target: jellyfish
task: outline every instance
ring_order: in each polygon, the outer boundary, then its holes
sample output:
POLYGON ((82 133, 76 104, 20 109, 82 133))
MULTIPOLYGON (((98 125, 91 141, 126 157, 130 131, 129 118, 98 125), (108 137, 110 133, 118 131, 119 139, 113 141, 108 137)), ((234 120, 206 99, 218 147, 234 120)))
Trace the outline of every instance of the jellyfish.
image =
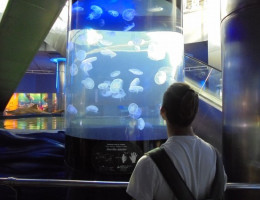
POLYGON ((143 92, 143 90, 144 90, 142 86, 130 86, 129 88, 129 92, 136 93, 143 92))
POLYGON ((93 11, 94 12, 92 12, 88 15, 88 19, 91 20, 100 18, 103 12, 102 8, 100 8, 100 7, 96 5, 92 5, 91 8, 93 11))
POLYGON ((137 121, 137 126, 139 130, 143 130, 145 126, 145 122, 144 122, 143 118, 139 118, 137 121))
POLYGON ((97 60, 97 57, 92 57, 88 58, 82 61, 82 63, 85 62, 92 62, 97 60))
POLYGON ((95 84, 93 80, 94 79, 92 79, 88 77, 80 82, 83 84, 86 89, 93 89, 95 84))
POLYGON ((126 94, 124 90, 122 89, 120 89, 118 93, 116 93, 112 94, 112 98, 115 98, 120 99, 126 96, 126 94))
POLYGON ((135 23, 133 22, 132 24, 125 26, 123 30, 125 31, 129 31, 133 28, 135 27, 135 23))
POLYGON ((91 29, 88 29, 86 32, 87 37, 86 38, 84 41, 86 41, 88 45, 94 45, 98 44, 99 41, 103 39, 103 35, 99 33, 95 30, 91 29))
POLYGON ((165 58, 166 54, 165 50, 163 46, 158 44, 152 43, 153 44, 149 44, 148 49, 148 58, 151 58, 149 59, 157 61, 159 60, 163 60, 165 58))
POLYGON ((136 45, 144 45, 145 44, 145 40, 140 38, 136 38, 133 40, 133 44, 136 45))
POLYGON ((77 6, 72 8, 72 12, 80 12, 84 11, 84 8, 80 7, 81 6, 77 6))
POLYGON ((99 84, 98 87, 98 89, 103 90, 105 90, 109 88, 110 84, 110 82, 108 81, 104 81, 104 82, 99 84))
POLYGON ((130 84, 130 88, 131 86, 135 86, 139 85, 140 81, 140 79, 138 78, 134 78, 132 82, 130 84))
POLYGON ((77 114, 78 111, 77 110, 72 104, 69 104, 67 107, 67 111, 68 113, 73 115, 77 114))
POLYGON ((78 74, 78 68, 76 64, 72 64, 70 67, 70 72, 71 76, 74 76, 78 74))
POLYGON ((119 71, 114 71, 112 72, 111 72, 110 76, 113 78, 119 76, 121 72, 119 71))
POLYGON ((97 57, 92 57, 88 58, 82 61, 80 66, 81 70, 83 70, 88 76, 88 71, 89 71, 93 68, 92 63, 93 62, 97 60, 97 57))
POLYGON ((120 16, 119 15, 119 12, 114 10, 108 10, 108 12, 111 16, 116 17, 120 16))
POLYGON ((138 107, 136 111, 132 114, 129 115, 134 119, 138 119, 141 115, 142 113, 142 109, 138 107))
POLYGON ((136 75, 142 75, 143 73, 141 70, 137 69, 129 69, 128 71, 136 75))
POLYGON ((97 106, 93 105, 90 105, 86 107, 86 112, 89 113, 87 112, 94 113, 98 113, 99 110, 97 106))
POLYGON ((134 19, 136 13, 134 9, 125 9, 122 14, 123 19, 127 21, 130 21, 134 19))
POLYGON ((139 107, 138 106, 137 104, 133 103, 131 103, 128 107, 129 114, 131 115, 132 113, 132 115, 136 113, 137 112, 139 107))
POLYGON ((165 72, 163 71, 158 71, 155 75, 154 80, 156 84, 161 85, 165 83, 167 78, 167 76, 165 72))
POLYGON ((84 73, 88 75, 88 70, 89 72, 92 68, 93 69, 92 63, 90 62, 82 62, 80 66, 81 70, 85 72, 84 73))
POLYGON ((112 93, 118 93, 120 90, 121 88, 122 90, 123 80, 121 79, 115 79, 111 82, 110 87, 111 94, 112 93))
POLYGON ((76 52, 76 57, 79 61, 83 61, 85 59, 86 55, 87 55, 85 51, 81 50, 80 50, 76 52))
POLYGON ((117 54, 111 50, 109 49, 103 49, 103 51, 102 49, 100 53, 105 56, 110 56, 112 58, 116 56, 117 54))
POLYGON ((102 90, 101 95, 104 97, 108 97, 112 95, 111 91, 108 89, 104 90, 102 90))

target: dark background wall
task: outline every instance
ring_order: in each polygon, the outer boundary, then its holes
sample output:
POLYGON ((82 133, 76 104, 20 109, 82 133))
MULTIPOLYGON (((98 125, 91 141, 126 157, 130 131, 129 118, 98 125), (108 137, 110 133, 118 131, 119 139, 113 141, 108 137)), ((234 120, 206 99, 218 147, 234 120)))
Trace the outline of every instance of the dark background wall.
POLYGON ((20 82, 15 92, 18 93, 56 93, 56 74, 32 74, 26 73, 20 82))

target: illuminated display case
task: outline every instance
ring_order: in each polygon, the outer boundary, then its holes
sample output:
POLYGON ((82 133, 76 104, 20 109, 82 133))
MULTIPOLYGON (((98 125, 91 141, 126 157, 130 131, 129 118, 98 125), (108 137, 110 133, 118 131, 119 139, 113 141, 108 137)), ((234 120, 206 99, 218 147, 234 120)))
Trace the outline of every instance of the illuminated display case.
POLYGON ((128 176, 132 171, 137 161, 143 153, 156 145, 158 141, 166 139, 166 127, 160 116, 160 109, 163 93, 171 83, 183 80, 183 53, 182 14, 181 1, 168 1, 162 0, 154 1, 146 0, 142 1, 132 0, 104 1, 106 0, 94 1, 77 1, 71 4, 67 52, 66 88, 66 160, 68 165, 75 169, 84 170, 87 174, 112 174, 120 174, 128 176))

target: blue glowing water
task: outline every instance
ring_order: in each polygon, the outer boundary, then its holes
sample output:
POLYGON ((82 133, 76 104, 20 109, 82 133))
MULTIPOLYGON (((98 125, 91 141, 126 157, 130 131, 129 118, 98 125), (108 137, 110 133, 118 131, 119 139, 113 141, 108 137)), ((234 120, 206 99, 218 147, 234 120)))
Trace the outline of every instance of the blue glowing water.
POLYGON ((153 4, 147 5, 141 2, 139 6, 133 0, 108 1, 103 0, 97 1, 77 1, 72 7, 72 17, 70 26, 69 37, 67 71, 67 92, 66 102, 67 106, 66 119, 66 134, 76 137, 101 140, 138 140, 163 139, 167 137, 164 123, 160 116, 160 110, 163 94, 170 84, 177 80, 182 71, 183 43, 183 35, 173 27, 171 2, 163 1, 160 9, 154 10, 153 4), (152 5, 151 9, 145 8, 152 5))

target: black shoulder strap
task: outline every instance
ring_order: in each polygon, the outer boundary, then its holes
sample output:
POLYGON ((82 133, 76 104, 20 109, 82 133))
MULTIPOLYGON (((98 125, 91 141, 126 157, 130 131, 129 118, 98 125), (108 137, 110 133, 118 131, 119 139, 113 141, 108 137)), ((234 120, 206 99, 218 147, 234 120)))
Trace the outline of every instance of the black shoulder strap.
POLYGON ((216 165, 216 171, 214 181, 213 181, 211 189, 209 198, 219 200, 224 199, 224 186, 225 182, 224 177, 224 168, 222 160, 220 155, 218 151, 213 147, 215 150, 217 156, 216 165))
MULTIPOLYGON (((159 169, 163 176, 166 181, 172 190, 176 197, 180 200, 184 199, 185 200, 195 200, 195 198, 185 183, 171 160, 168 155, 163 148, 157 148, 152 150, 146 153, 146 155, 149 155, 153 160, 159 169)), ((215 176, 208 199, 224 199, 224 172, 222 160, 217 150, 213 147, 216 152, 217 157, 216 164, 216 172, 215 176)))
POLYGON ((173 163, 163 148, 157 148, 152 150, 146 153, 146 154, 150 156, 157 166, 162 174, 164 178, 172 190, 176 197, 180 200, 195 200, 195 199, 191 192, 187 187, 185 183, 179 174, 173 163))

